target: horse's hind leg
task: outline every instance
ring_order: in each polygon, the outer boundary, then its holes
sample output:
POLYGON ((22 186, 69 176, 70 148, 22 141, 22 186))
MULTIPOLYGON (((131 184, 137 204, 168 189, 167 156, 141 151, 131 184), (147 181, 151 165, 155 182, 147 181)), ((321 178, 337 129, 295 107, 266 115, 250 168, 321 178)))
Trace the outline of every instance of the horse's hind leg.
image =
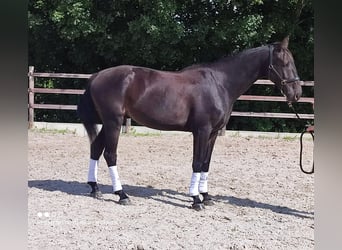
POLYGON ((97 136, 90 146, 90 157, 88 175, 88 183, 92 189, 90 195, 91 196, 95 198, 102 199, 102 194, 99 189, 97 183, 97 179, 98 165, 99 159, 103 151, 105 143, 104 138, 104 132, 103 128, 102 128, 97 136))
POLYGON ((123 115, 115 115, 111 120, 107 120, 103 122, 106 136, 105 137, 105 142, 104 157, 107 163, 112 183, 114 193, 119 196, 119 203, 125 205, 130 204, 130 200, 126 193, 122 189, 121 183, 117 169, 117 148, 120 131, 123 120, 123 115))

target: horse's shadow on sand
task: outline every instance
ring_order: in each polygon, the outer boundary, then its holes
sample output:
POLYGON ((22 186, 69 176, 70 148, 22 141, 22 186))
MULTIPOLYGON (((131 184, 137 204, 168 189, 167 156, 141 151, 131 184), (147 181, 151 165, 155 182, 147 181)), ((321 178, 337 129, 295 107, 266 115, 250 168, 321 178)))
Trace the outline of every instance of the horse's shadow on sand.
MULTIPOLYGON (((181 193, 173 190, 167 189, 158 189, 148 186, 143 186, 123 185, 123 188, 128 195, 134 197, 148 198, 171 205, 184 208, 190 207, 192 199, 184 193, 181 193)), ((28 188, 36 188, 51 192, 58 191, 71 195, 81 196, 85 197, 93 198, 89 196, 91 189, 87 183, 83 183, 76 181, 52 180, 28 180, 28 188)), ((118 198, 113 193, 111 185, 98 184, 100 191, 104 194, 113 194, 113 198, 105 198, 102 200, 118 203, 118 198)))
POLYGON ((216 200, 219 200, 230 204, 235 206, 244 207, 257 208, 266 209, 270 210, 275 213, 284 214, 295 216, 301 218, 309 218, 313 219, 314 217, 314 212, 310 212, 302 211, 294 209, 284 206, 278 206, 252 200, 248 198, 239 198, 232 196, 216 196, 212 197, 216 200))
MULTIPOLYGON (((153 199, 154 200, 178 207, 189 208, 191 204, 192 200, 187 194, 168 189, 159 189, 148 186, 143 186, 123 185, 124 189, 129 196, 136 197, 153 199)), ((293 209, 283 206, 278 206, 255 201, 247 198, 240 198, 232 196, 213 196, 213 199, 217 202, 227 203, 235 206, 265 209, 270 210, 275 213, 290 215, 302 218, 313 218, 314 213, 293 209)), ((76 181, 52 180, 28 180, 28 188, 36 188, 48 191, 59 191, 70 195, 89 196, 90 188, 87 183, 83 183, 76 181)), ((105 194, 112 193, 112 185, 106 185, 98 184, 101 192, 105 194)), ((114 199, 104 199, 104 201, 118 202, 114 199)))

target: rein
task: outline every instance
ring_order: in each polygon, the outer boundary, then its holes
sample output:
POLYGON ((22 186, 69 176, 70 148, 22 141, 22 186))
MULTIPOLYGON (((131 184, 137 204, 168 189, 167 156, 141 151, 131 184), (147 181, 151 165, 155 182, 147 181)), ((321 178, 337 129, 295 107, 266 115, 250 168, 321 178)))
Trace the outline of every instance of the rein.
MULTIPOLYGON (((303 148, 303 137, 305 133, 310 133, 312 137, 313 142, 314 140, 314 132, 312 131, 308 131, 307 129, 303 129, 305 130, 300 134, 300 156, 299 163, 301 171, 306 174, 313 174, 314 172, 314 161, 312 164, 312 169, 309 171, 304 170, 302 162, 303 148)), ((292 104, 293 103, 288 103, 289 106, 295 114, 297 118, 299 121, 303 122, 303 121, 298 114, 294 108, 292 104)), ((311 125, 309 124, 305 124, 305 126, 306 128, 311 125)))

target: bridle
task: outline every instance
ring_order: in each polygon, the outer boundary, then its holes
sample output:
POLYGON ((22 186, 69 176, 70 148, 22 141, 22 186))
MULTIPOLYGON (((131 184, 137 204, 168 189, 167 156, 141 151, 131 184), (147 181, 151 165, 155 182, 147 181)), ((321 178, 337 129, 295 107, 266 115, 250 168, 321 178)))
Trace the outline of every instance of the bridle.
MULTIPOLYGON (((275 68, 273 65, 273 53, 274 47, 273 45, 269 45, 270 50, 269 51, 269 56, 270 60, 269 65, 268 77, 270 80, 270 74, 272 70, 276 75, 277 75, 280 80, 281 85, 280 88, 281 93, 284 95, 283 88, 286 84, 301 80, 298 76, 288 79, 283 79, 281 75, 275 68)), ((314 162, 312 165, 312 169, 309 171, 304 170, 302 162, 303 142, 303 135, 306 133, 310 133, 312 137, 313 141, 314 139, 314 135, 312 131, 308 132, 306 129, 301 133, 300 138, 300 161, 299 159, 300 168, 304 174, 313 174, 314 172, 314 162)), ((299 121, 303 122, 303 120, 301 119, 296 111, 293 106, 292 103, 288 102, 289 107, 292 109, 296 116, 299 121)), ((307 123, 306 128, 308 125, 307 123)))
POLYGON ((301 79, 297 76, 293 78, 288 79, 284 79, 281 75, 276 69, 273 64, 273 53, 274 47, 273 45, 269 45, 270 50, 269 51, 269 57, 270 59, 269 64, 269 68, 268 77, 270 80, 270 72, 272 71, 277 75, 280 80, 281 86, 280 90, 283 92, 283 88, 286 84, 298 81, 301 79))

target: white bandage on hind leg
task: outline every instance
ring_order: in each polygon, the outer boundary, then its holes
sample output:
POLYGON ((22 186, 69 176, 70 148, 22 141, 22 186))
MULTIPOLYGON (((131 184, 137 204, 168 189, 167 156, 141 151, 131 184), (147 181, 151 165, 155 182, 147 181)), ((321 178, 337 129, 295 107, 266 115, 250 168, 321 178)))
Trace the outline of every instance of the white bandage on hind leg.
POLYGON ((98 160, 96 160, 90 159, 89 163, 88 178, 88 182, 97 182, 98 163, 98 160))
POLYGON ((199 195, 199 189, 200 175, 202 174, 198 173, 194 173, 196 172, 192 173, 191 181, 189 191, 190 196, 195 196, 199 195))
POLYGON ((109 169, 110 176, 112 181, 113 189, 114 192, 121 190, 122 190, 122 187, 120 179, 118 174, 117 167, 118 166, 111 166, 107 169, 109 169))
POLYGON ((207 193, 208 191, 207 181, 208 179, 208 172, 201 172, 201 174, 199 184, 199 192, 202 193, 207 193))

